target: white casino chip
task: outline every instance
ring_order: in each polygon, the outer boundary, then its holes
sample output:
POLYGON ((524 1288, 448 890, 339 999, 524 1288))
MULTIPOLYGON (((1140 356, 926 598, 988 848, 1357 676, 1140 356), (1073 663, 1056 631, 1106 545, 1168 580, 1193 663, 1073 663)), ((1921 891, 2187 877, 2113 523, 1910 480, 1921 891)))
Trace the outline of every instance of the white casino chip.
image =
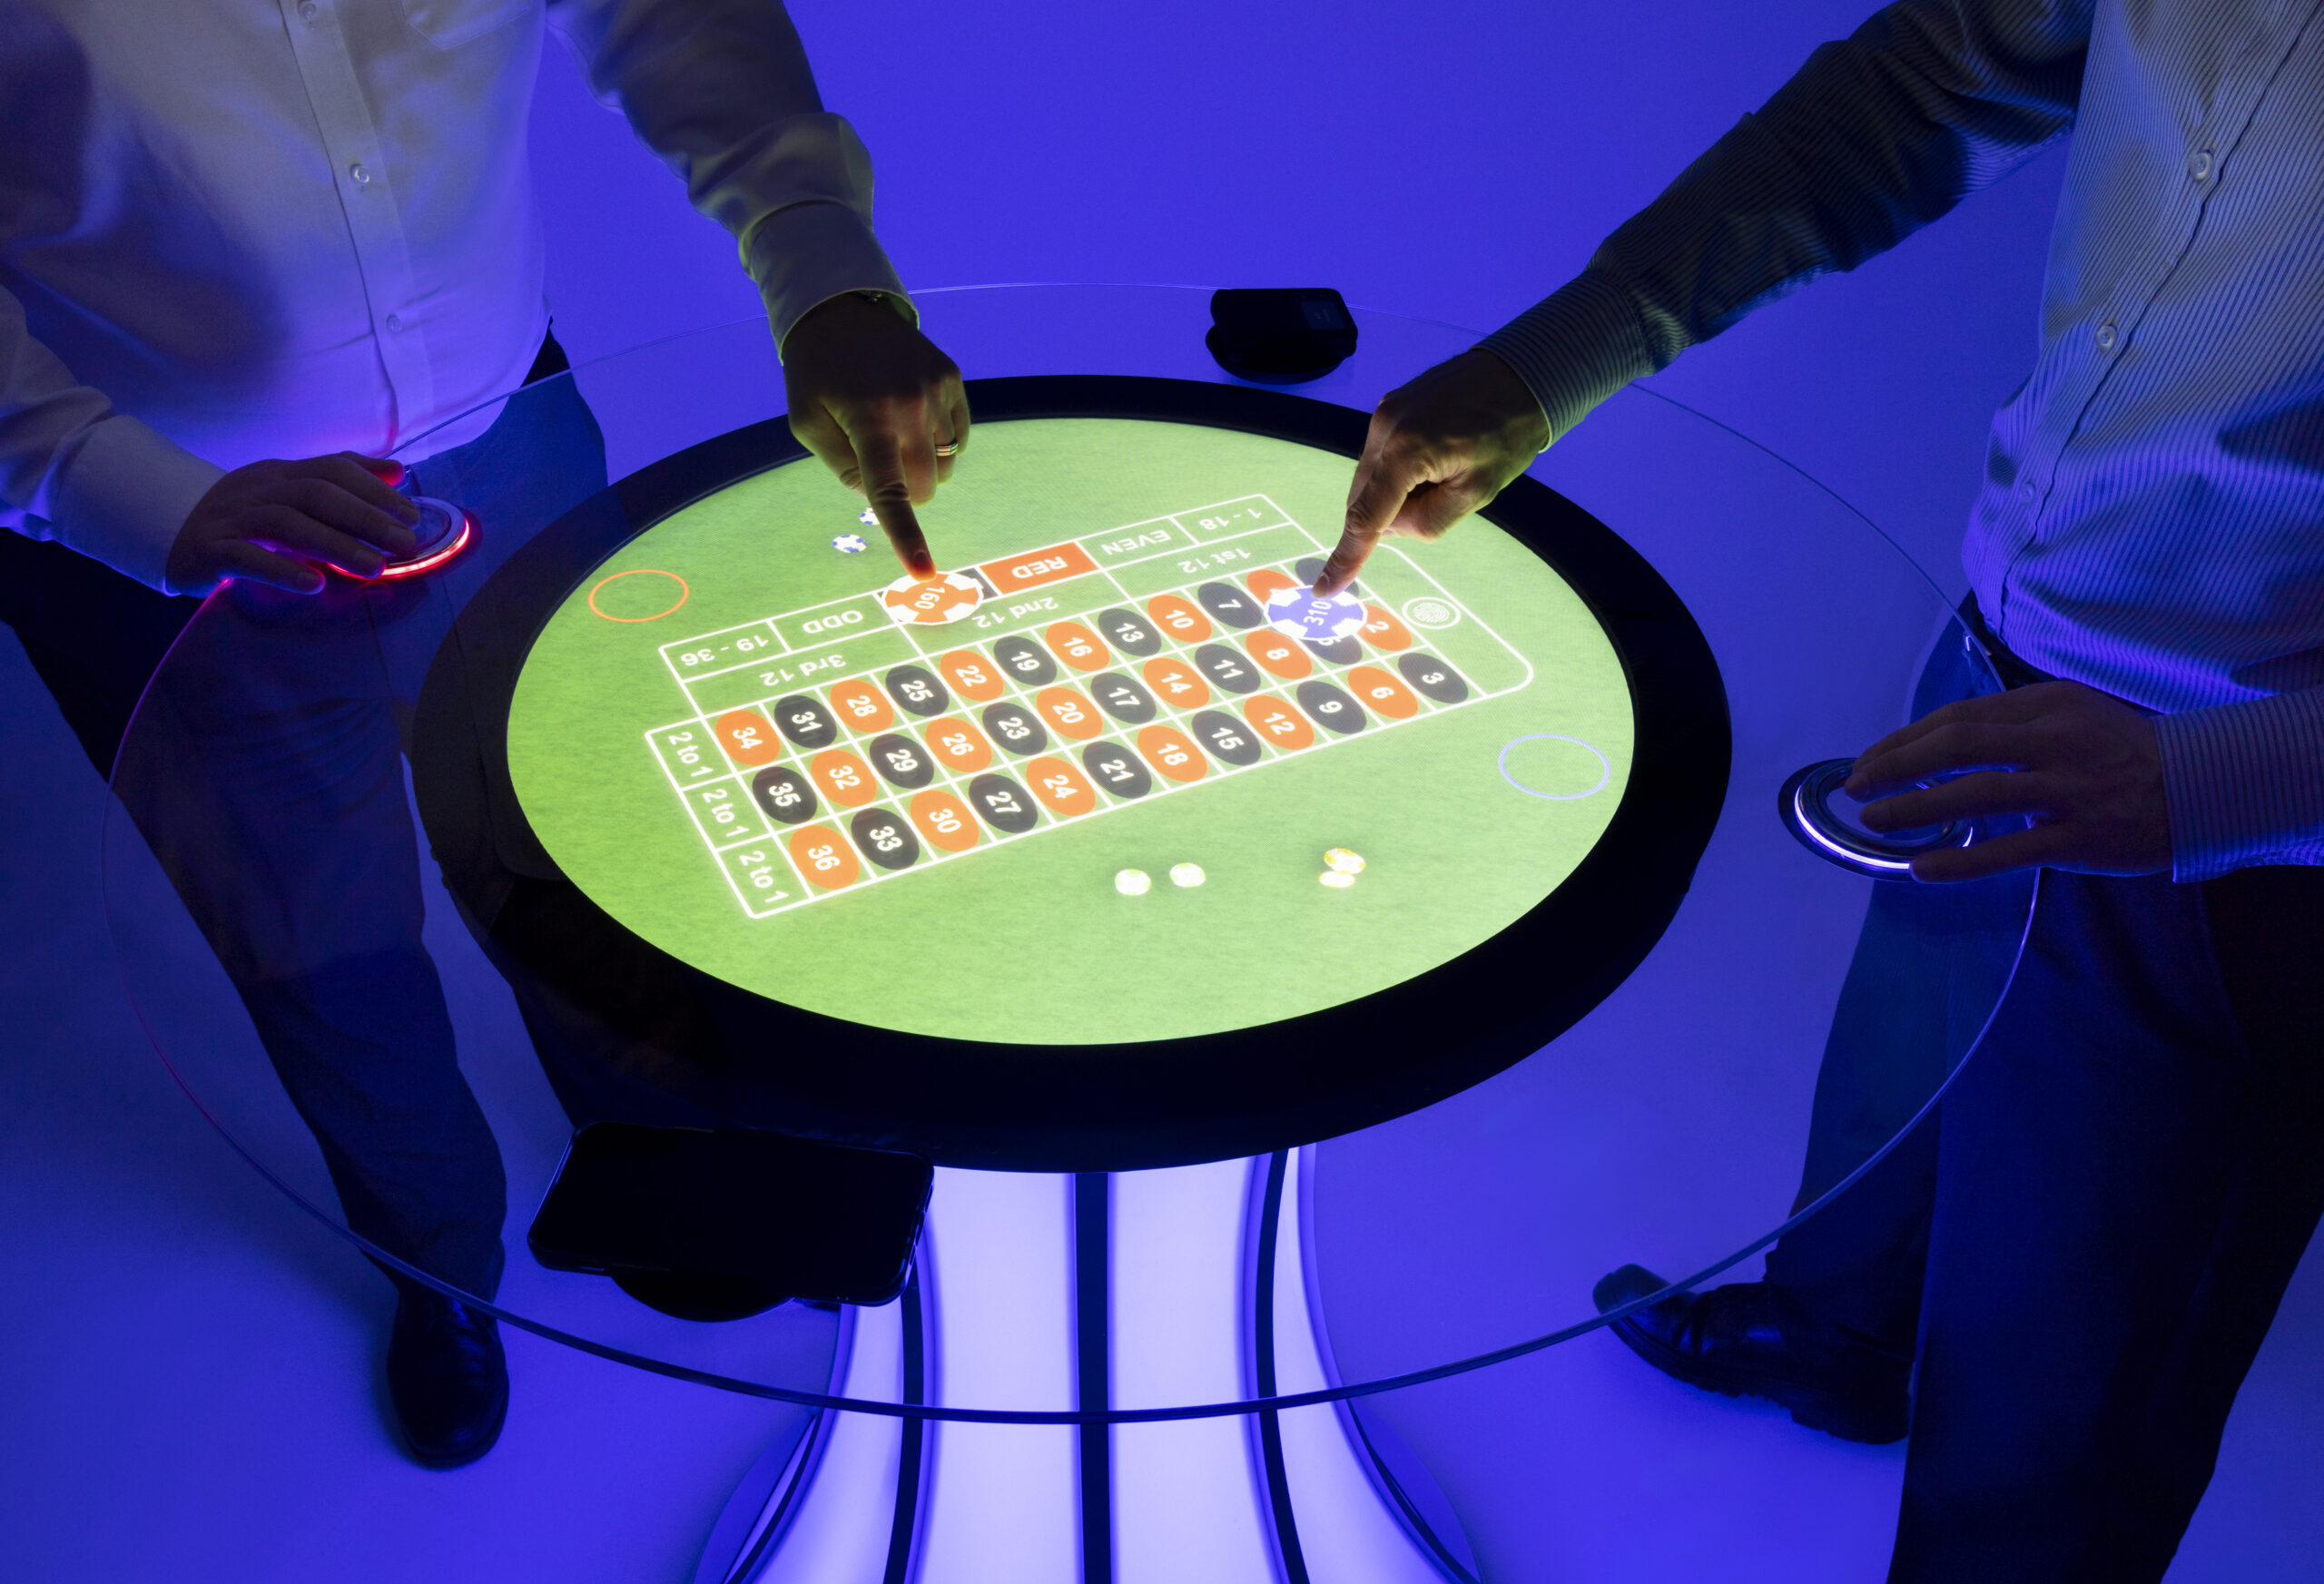
POLYGON ((974 580, 954 572, 923 582, 908 576, 896 579, 879 595, 892 619, 901 625, 941 625, 956 622, 973 613, 982 598, 982 587, 974 580))
POLYGON ((1344 593, 1322 599, 1304 585, 1291 585, 1279 590, 1265 602, 1265 612, 1273 629, 1288 637, 1314 642, 1327 642, 1353 635, 1362 628, 1368 618, 1362 604, 1344 593))
POLYGON ((858 519, 861 523, 870 526, 876 526, 878 522, 876 512, 868 507, 859 516, 858 519))
POLYGON ((1203 885, 1206 878, 1205 871, 1197 864, 1190 862, 1183 862, 1172 866, 1169 871, 1169 877, 1173 884, 1180 888, 1194 888, 1203 885))
POLYGON ((848 534, 834 537, 832 541, 832 547, 845 554, 861 554, 868 548, 867 542, 861 535, 848 534))
POLYGON ((1115 888, 1119 894, 1131 897, 1144 895, 1150 890, 1152 882, 1149 874, 1136 869, 1124 869, 1115 876, 1115 888))

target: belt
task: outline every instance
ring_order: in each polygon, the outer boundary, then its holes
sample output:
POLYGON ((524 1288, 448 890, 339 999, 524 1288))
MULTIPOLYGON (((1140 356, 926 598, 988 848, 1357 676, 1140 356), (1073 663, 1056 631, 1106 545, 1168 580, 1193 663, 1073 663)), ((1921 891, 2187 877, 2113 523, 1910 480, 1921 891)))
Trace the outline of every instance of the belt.
POLYGON ((2010 690, 2057 680, 2054 676, 2029 664, 2012 653, 1989 628, 1973 593, 1965 598, 1958 611, 1974 642, 1982 650, 2000 681, 2010 690))

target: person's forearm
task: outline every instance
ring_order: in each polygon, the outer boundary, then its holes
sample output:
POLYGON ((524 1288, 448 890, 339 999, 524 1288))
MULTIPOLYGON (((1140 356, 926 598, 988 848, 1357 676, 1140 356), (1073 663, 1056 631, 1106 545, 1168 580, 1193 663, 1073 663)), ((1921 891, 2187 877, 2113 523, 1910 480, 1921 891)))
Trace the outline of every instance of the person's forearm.
POLYGON ((819 303, 851 290, 888 292, 908 320, 917 320, 895 271, 872 234, 871 159, 844 119, 824 111, 803 48, 786 15, 774 0, 556 0, 551 16, 582 53, 596 92, 617 101, 641 138, 678 172, 695 207, 734 235, 746 270, 760 287, 779 347, 801 317, 819 303))
POLYGON ((1581 276, 1483 341, 1528 384, 1557 436, 1630 380, 1659 370, 1758 307, 1831 271, 1850 269, 1949 211, 1964 195, 2013 170, 2072 123, 2090 28, 2090 5, 2038 5, 2026 0, 1908 0, 1879 13, 1847 40, 1824 46, 1758 113, 1745 117, 1651 203, 1606 239, 1581 276))
POLYGON ((191 454, 143 423, 117 412, 103 394, 75 380, 62 361, 29 332, 19 300, 0 289, 0 526, 61 542, 157 589, 163 588, 169 552, 189 511, 221 476, 220 468, 191 454))
POLYGON ((2310 689, 2250 701, 2160 716, 2155 722, 2169 807, 2174 877, 2181 881, 2201 880, 2260 864, 2324 864, 2324 689, 2310 689))

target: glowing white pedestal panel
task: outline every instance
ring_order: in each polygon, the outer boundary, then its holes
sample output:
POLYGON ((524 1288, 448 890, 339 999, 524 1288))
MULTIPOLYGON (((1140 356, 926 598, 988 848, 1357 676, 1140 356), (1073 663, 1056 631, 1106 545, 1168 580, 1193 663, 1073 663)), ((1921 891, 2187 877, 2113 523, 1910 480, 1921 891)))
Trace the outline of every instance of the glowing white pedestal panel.
MULTIPOLYGON (((1325 1404, 1281 1412, 1097 1427, 985 1425, 826 1412, 800 1444, 746 1475, 713 1534, 694 1584, 1433 1584, 1475 1577, 1465 1544, 1439 1497, 1407 1466, 1401 1495, 1347 1406, 1325 1404)), ((1174 1406, 1302 1392, 1335 1383, 1324 1334, 1312 1309, 1315 1276, 1305 1212, 1313 1151, 1153 1172, 1070 1176, 940 1170, 911 1290, 895 1304, 850 1312, 833 1389, 850 1396, 1018 1410, 1174 1406)))

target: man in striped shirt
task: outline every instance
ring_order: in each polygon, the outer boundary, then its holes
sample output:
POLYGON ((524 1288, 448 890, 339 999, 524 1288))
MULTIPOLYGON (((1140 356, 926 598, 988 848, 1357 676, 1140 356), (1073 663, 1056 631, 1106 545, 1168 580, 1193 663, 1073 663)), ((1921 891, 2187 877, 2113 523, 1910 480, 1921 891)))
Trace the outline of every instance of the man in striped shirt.
MULTIPOLYGON (((1974 606, 2011 690, 1941 707, 1866 752, 1851 783, 1878 829, 1981 814, 2030 814, 2030 829, 1915 863, 1929 883, 2043 866, 2032 937, 2001 1014, 1945 1104, 1940 1136, 1916 1138, 1770 1255, 1768 1280, 1665 1301, 1616 1328, 1643 1355, 1684 1379, 1736 1381, 1857 1440, 1901 1435, 1918 1340, 1906 1481, 1892 1580, 2160 1579, 2208 1480, 2228 1411, 2324 1201, 2324 0, 1903 0, 1827 47, 1604 243, 1581 275, 1482 343, 1384 399, 1352 492, 1345 534, 1318 586, 1343 585, 1383 534, 1433 537, 1488 499, 1607 396, 1789 290, 1876 254, 2069 133, 2073 142, 2047 277, 2040 360, 1996 422, 1964 552, 1974 606), (1949 768, 1999 765, 1921 792, 1913 783, 1949 768)), ((1879 1090, 1878 1051, 1836 1030, 1818 1093, 1879 1090)), ((1609 1278, 1608 1305, 1655 1289, 1609 1278)))

